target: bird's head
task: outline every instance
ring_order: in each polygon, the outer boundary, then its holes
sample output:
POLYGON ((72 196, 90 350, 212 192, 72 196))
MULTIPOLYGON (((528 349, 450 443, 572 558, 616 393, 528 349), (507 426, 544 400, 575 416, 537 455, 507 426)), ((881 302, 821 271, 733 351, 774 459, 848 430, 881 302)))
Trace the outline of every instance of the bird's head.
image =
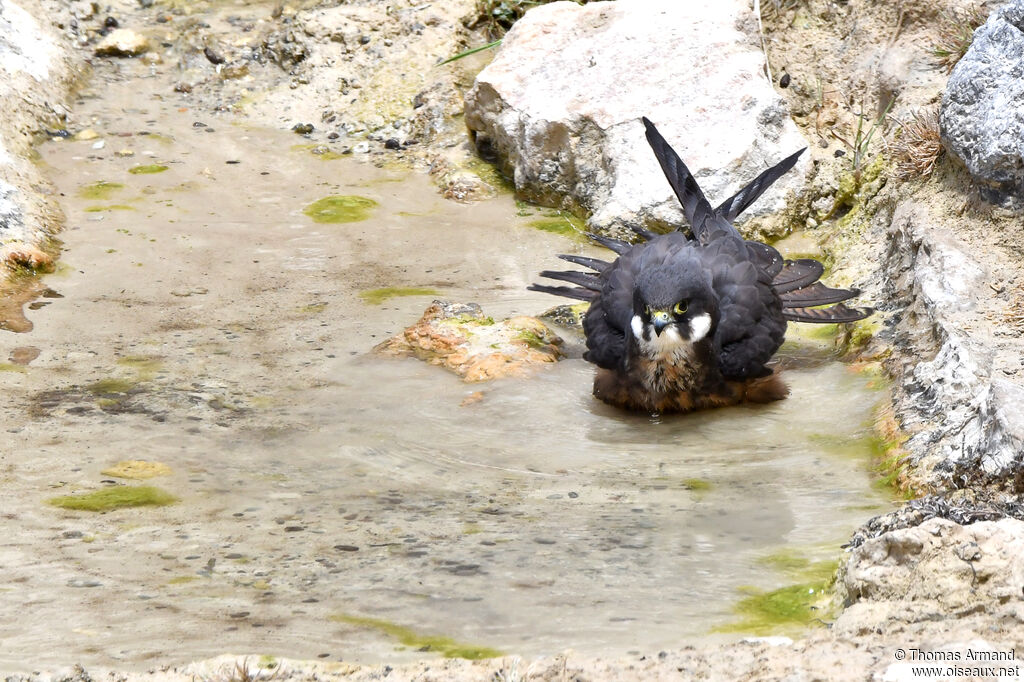
POLYGON ((672 267, 659 267, 644 270, 635 280, 633 295, 633 315, 631 321, 631 328, 636 339, 642 346, 653 344, 660 348, 678 345, 683 343, 694 344, 711 337, 718 322, 718 307, 709 282, 701 274, 699 269, 672 267))

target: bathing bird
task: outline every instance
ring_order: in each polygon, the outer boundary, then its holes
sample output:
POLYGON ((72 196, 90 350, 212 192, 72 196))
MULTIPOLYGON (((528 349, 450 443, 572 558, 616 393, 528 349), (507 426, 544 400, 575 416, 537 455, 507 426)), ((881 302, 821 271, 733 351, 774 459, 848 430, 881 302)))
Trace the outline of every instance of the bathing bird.
POLYGON ((743 238, 732 222, 772 184, 794 166, 804 148, 765 171, 718 207, 713 209, 682 160, 648 119, 642 118, 647 140, 682 208, 691 233, 679 229, 662 235, 634 226, 640 240, 637 244, 599 235, 588 236, 618 254, 612 262, 563 253, 559 258, 584 267, 587 271, 542 271, 539 276, 569 283, 575 286, 530 285, 530 289, 591 302, 583 321, 587 349, 583 357, 598 367, 592 392, 602 401, 622 408, 653 413, 684 412, 747 402, 764 403, 785 398, 789 389, 768 364, 784 340, 787 322, 842 323, 863 319, 873 312, 870 308, 853 308, 842 303, 858 295, 860 290, 831 288, 819 281, 825 268, 819 261, 807 258, 785 260, 773 246, 743 238))

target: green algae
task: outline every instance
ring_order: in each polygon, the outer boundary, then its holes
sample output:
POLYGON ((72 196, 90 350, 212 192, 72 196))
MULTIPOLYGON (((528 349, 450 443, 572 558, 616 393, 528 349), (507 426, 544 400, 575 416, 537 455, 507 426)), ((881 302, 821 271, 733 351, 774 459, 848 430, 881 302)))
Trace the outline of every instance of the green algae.
POLYGON ((137 210, 135 207, 123 204, 113 204, 109 205, 95 205, 84 208, 84 212, 94 213, 110 211, 132 211, 137 210))
POLYGON ((544 350, 549 349, 551 344, 547 343, 541 336, 532 330, 523 329, 516 333, 515 339, 523 342, 530 348, 538 350, 544 350))
POLYGON ((81 187, 77 193, 78 197, 89 200, 93 200, 104 201, 110 199, 113 194, 124 187, 123 183, 110 182, 101 180, 81 187))
POLYGON ((137 385, 137 381, 119 378, 108 378, 91 383, 85 387, 87 390, 95 395, 103 395, 121 393, 127 393, 137 385))
POLYGON ((566 211, 545 212, 544 217, 534 219, 527 222, 528 226, 539 230, 568 237, 581 242, 588 241, 585 235, 586 229, 585 222, 578 217, 566 211))
POLYGON ((344 623, 358 627, 374 629, 396 639, 404 646, 421 651, 436 651, 446 658, 459 658, 473 660, 501 657, 504 653, 495 649, 461 643, 447 637, 420 634, 409 628, 381 619, 345 614, 338 614, 330 617, 332 621, 344 623))
POLYGON ((134 166, 127 171, 132 174, 151 174, 160 173, 168 170, 168 166, 157 164, 149 164, 145 165, 134 166))
POLYGON ((444 322, 456 325, 467 325, 490 326, 494 325, 496 322, 492 316, 485 316, 479 317, 468 314, 462 314, 446 320, 444 322))
POLYGON ((103 512, 122 508, 146 506, 163 506, 172 504, 178 501, 176 497, 159 488, 152 486, 118 486, 81 494, 57 497, 47 500, 48 504, 65 509, 95 512, 103 512))
POLYGON ((500 192, 511 193, 515 191, 514 183, 506 176, 494 165, 481 159, 474 157, 467 162, 466 168, 495 190, 500 192))
POLYGON ((713 486, 710 482, 704 479, 696 478, 687 478, 682 481, 682 485, 688 490, 696 492, 705 492, 711 490, 713 486))
POLYGON ((318 223, 348 223, 366 220, 379 204, 372 199, 356 195, 331 195, 311 203, 302 212, 318 223))
POLYGON ((162 358, 153 356, 124 356, 117 359, 117 364, 132 369, 136 372, 138 380, 143 381, 152 379, 163 366, 163 362, 162 358))
POLYGON ((180 576, 172 578, 167 581, 167 585, 176 585, 189 583, 200 579, 196 576, 186 575, 188 576, 180 576))
POLYGON ((102 470, 101 475, 136 480, 170 475, 172 471, 168 465, 162 463, 142 460, 123 460, 112 466, 102 470))
POLYGON ((325 302, 320 302, 298 307, 298 312, 306 314, 318 314, 324 311, 328 304, 325 302))
POLYGON ((415 287, 387 287, 382 288, 366 290, 359 292, 359 297, 366 303, 370 305, 378 305, 394 297, 425 296, 435 296, 440 295, 436 289, 415 287))
POLYGON ((734 612, 740 617, 737 621, 713 628, 714 632, 743 632, 762 636, 787 632, 795 632, 824 623, 833 613, 831 590, 839 560, 813 562, 791 550, 785 550, 762 558, 759 562, 795 578, 800 581, 774 590, 765 591, 752 587, 740 587, 740 592, 747 594, 734 607, 734 612))
POLYGON ((19 364, 11 363, 0 363, 0 372, 6 372, 23 373, 27 372, 27 368, 19 364))

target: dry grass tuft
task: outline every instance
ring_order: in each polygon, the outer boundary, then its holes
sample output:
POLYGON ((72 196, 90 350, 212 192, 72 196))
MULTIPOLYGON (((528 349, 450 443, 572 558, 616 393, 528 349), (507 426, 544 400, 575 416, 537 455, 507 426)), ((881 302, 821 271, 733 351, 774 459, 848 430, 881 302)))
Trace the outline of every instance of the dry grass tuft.
POLYGON ((946 67, 947 72, 951 72, 955 65, 966 53, 972 41, 974 31, 985 22, 986 16, 984 12, 976 6, 972 5, 964 9, 945 11, 941 13, 941 21, 938 27, 938 36, 931 46, 931 52, 938 65, 946 67))
POLYGON ((941 142, 938 115, 938 108, 913 113, 911 120, 899 123, 899 130, 890 148, 896 163, 895 176, 900 179, 919 177, 926 178, 933 172, 939 158, 944 150, 941 142))
POLYGON ((234 666, 226 665, 211 676, 202 676, 197 680, 193 676, 193 682, 269 682, 278 678, 282 673, 283 667, 275 661, 265 668, 257 664, 250 665, 249 657, 234 662, 234 666))

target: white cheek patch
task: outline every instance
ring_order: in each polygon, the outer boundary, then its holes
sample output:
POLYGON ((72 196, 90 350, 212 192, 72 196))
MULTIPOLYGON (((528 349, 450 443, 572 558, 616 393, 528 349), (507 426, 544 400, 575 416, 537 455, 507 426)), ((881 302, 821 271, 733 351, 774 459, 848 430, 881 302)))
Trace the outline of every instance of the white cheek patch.
POLYGON ((703 339, 708 333, 711 327, 712 322, 709 314, 704 313, 694 317, 690 323, 690 341, 695 343, 703 339))
POLYGON ((642 339, 643 326, 643 322, 639 315, 634 315, 631 320, 631 324, 630 325, 633 332, 634 336, 638 341, 642 339))

